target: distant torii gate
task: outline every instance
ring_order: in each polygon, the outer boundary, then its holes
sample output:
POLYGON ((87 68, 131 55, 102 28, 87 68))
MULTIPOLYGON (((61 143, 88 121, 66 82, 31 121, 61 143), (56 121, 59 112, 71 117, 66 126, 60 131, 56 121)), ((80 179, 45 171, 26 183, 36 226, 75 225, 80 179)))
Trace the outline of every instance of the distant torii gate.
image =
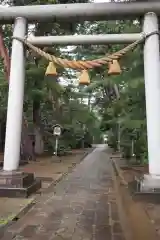
MULTIPOLYGON (((75 4, 63 4, 35 6, 4 7, 0 7, 0 21, 2 24, 14 22, 14 30, 13 37, 25 38, 28 22, 45 21, 57 21, 61 20, 72 21, 120 19, 134 19, 140 16, 144 16, 143 32, 147 35, 154 32, 155 33, 146 38, 144 49, 144 63, 145 81, 146 103, 147 124, 148 144, 149 166, 149 174, 145 176, 141 183, 141 190, 145 191, 149 189, 160 188, 160 68, 158 22, 157 15, 160 15, 160 2, 153 2, 133 3, 97 3, 75 4)), ((0 175, 0 195, 6 195, 14 190, 19 191, 19 194, 26 195, 36 187, 37 188, 41 184, 33 182, 33 175, 29 174, 24 175, 18 172, 22 119, 24 90, 25 74, 25 50, 22 43, 13 38, 12 49, 9 92, 7 118, 4 162, 3 170, 0 175), (32 187, 27 187, 32 185, 32 187)), ((67 45, 72 44, 93 44, 116 43, 128 43, 140 38, 140 34, 112 34, 110 35, 84 36, 63 36, 33 37, 28 39, 31 43, 41 45, 63 44, 67 45)))

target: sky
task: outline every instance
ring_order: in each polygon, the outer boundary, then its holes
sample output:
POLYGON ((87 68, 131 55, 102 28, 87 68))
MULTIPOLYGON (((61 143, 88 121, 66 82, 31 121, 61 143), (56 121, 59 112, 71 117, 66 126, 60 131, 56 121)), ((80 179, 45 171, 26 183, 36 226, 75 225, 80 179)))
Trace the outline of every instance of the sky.
POLYGON ((109 0, 94 0, 94 2, 109 2, 109 0))
POLYGON ((109 0, 94 0, 94 2, 109 2, 109 0))

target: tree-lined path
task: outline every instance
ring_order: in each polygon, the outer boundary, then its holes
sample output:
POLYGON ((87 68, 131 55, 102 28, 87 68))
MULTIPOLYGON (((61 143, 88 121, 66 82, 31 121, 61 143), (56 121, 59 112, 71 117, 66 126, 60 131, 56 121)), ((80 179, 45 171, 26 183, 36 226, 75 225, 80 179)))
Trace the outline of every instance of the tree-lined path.
POLYGON ((120 240, 124 239, 122 229, 120 223, 116 201, 116 197, 114 192, 112 176, 112 167, 107 154, 105 145, 98 145, 95 150, 86 157, 74 170, 74 171, 64 178, 58 185, 50 187, 45 194, 41 197, 39 202, 20 220, 9 228, 2 239, 8 239, 6 240, 14 239, 16 240, 21 239, 26 240, 30 239, 35 240, 58 240, 63 239, 82 240, 88 240, 92 239, 99 240, 120 240))

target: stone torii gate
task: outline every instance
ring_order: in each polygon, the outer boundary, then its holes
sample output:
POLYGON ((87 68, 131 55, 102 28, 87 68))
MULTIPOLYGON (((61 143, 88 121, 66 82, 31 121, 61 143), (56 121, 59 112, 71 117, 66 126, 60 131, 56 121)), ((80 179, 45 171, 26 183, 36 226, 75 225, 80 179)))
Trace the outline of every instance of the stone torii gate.
MULTIPOLYGON (((145 81, 146 103, 147 125, 148 145, 149 167, 149 174, 144 176, 143 180, 140 182, 141 190, 146 191, 157 188, 160 189, 160 64, 158 24, 157 16, 160 15, 160 2, 153 2, 133 3, 96 3, 74 4, 38 5, 30 6, 0 7, 0 20, 1 24, 10 23, 14 23, 14 28, 13 37, 24 38, 27 32, 27 23, 33 23, 37 21, 57 21, 61 20, 72 21, 98 20, 123 19, 134 19, 140 16, 144 16, 143 32, 147 35, 150 34, 145 40, 144 49, 144 65, 145 81)), ((34 180, 33 174, 25 174, 18 171, 21 136, 24 89, 25 75, 25 49, 23 43, 13 38, 12 49, 9 90, 5 145, 4 164, 3 169, 0 173, 0 196, 26 196, 34 190, 40 187, 40 183, 34 180)), ((42 45, 63 44, 67 45, 88 44, 123 43, 130 43, 140 38, 142 34, 123 34, 72 36, 49 36, 31 37, 27 39, 34 45, 42 45)))

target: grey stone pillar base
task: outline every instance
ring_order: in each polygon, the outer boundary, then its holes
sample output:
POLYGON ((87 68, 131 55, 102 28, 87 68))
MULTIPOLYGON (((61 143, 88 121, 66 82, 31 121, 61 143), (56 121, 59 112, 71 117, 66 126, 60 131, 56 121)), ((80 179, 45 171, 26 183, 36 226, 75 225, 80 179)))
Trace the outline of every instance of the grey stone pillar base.
POLYGON ((160 203, 160 176, 152 176, 148 174, 146 174, 139 178, 135 178, 135 181, 129 184, 130 188, 132 192, 133 196, 137 198, 137 200, 140 200, 149 202, 160 203))
POLYGON ((154 176, 147 174, 143 174, 145 175, 141 178, 140 179, 136 179, 137 181, 138 184, 139 182, 139 188, 140 192, 148 192, 152 193, 153 191, 153 193, 157 192, 155 193, 160 193, 160 176, 154 176))
POLYGON ((0 197, 8 197, 15 198, 13 197, 21 198, 19 197, 25 198, 29 196, 31 194, 35 192, 39 189, 41 188, 41 181, 34 178, 34 174, 32 173, 26 173, 18 171, 5 171, 1 170, 0 173, 0 197))

